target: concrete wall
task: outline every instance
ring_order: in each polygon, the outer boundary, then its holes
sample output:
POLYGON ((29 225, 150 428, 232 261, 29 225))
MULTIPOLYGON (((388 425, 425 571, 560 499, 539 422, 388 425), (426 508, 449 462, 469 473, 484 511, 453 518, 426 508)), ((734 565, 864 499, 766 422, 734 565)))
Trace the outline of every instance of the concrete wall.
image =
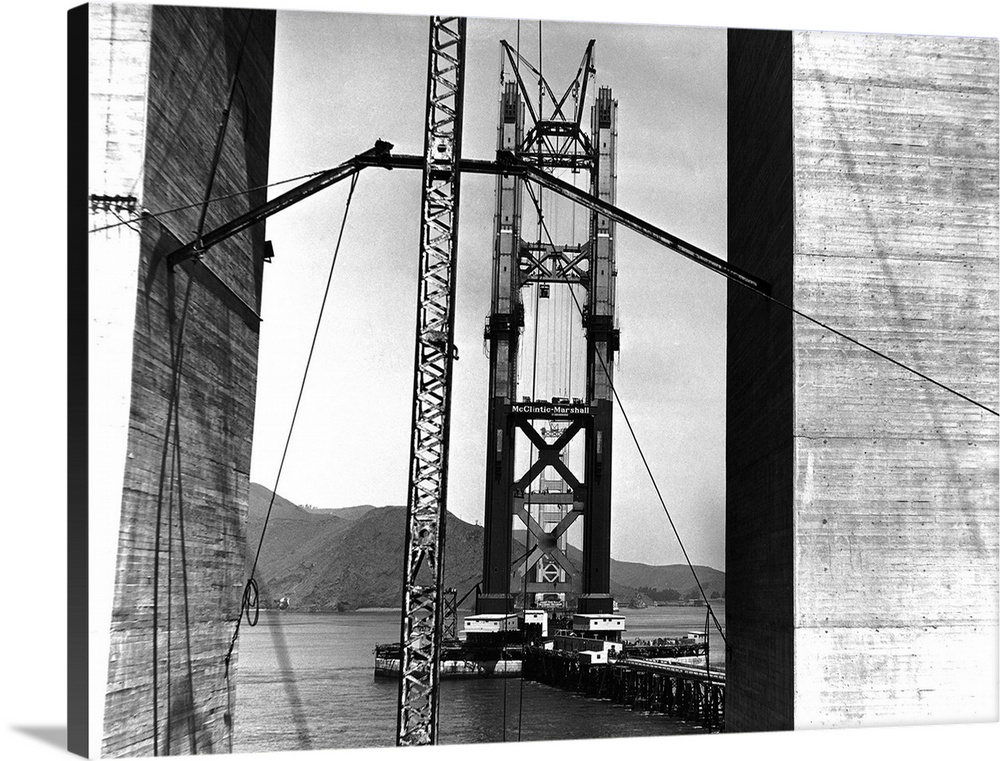
MULTIPOLYGON (((793 528, 793 387, 791 314, 741 287, 730 285, 728 294, 726 591, 727 597, 727 730, 791 729, 793 682, 792 642, 793 528)), ((728 164, 729 168, 728 250, 731 262, 772 282, 775 296, 789 301, 792 293, 792 159, 791 33, 729 30, 728 164)))
MULTIPOLYGON (((795 726, 866 725, 997 718, 998 418, 807 322, 795 321, 795 726)), ((996 40, 797 32, 793 41, 795 201, 794 295, 796 307, 996 410, 998 405, 998 76, 996 40)))
MULTIPOLYGON (((995 416, 798 317, 784 316, 730 286, 727 537, 729 660, 727 726, 728 730, 937 722, 997 719, 998 425, 995 416), (786 619, 769 634, 768 629, 791 604, 794 614, 790 639, 786 619), (794 664, 794 701, 788 701, 787 663, 794 664)), ((776 297, 997 410, 998 382, 998 81, 996 41, 796 32, 782 48, 773 32, 730 33, 730 260, 773 281, 776 297), (792 224, 793 246, 771 239, 792 224), (793 195, 783 178, 791 166, 793 195)))
MULTIPOLYGON (((245 528, 255 391, 264 233, 261 225, 207 252, 203 261, 170 271, 164 255, 193 237, 200 209, 194 208, 138 222, 130 406, 111 626, 102 752, 110 756, 221 752, 230 750, 238 649, 227 677, 225 662, 240 605, 246 548, 245 528)), ((249 21, 250 29, 213 197, 266 184, 274 37, 274 12, 154 6, 149 16, 143 156, 137 183, 142 207, 153 214, 201 201, 209 176, 217 129, 249 21)), ((263 190, 211 205, 206 230, 264 200, 263 190)), ((127 15, 130 6, 113 6, 127 15)), ((118 54, 113 41, 108 55, 118 54)))
MULTIPOLYGON (((88 216, 88 229, 99 231, 87 234, 87 303, 89 363, 88 373, 87 522, 92 548, 88 558, 88 707, 88 731, 90 755, 98 753, 103 730, 100 707, 104 705, 116 560, 115 553, 129 432, 133 347, 140 244, 138 225, 120 223, 136 217, 118 204, 92 204, 88 216)), ((148 6, 91 5, 87 10, 86 28, 88 57, 88 195, 133 197, 141 205, 141 187, 152 8, 148 6)))

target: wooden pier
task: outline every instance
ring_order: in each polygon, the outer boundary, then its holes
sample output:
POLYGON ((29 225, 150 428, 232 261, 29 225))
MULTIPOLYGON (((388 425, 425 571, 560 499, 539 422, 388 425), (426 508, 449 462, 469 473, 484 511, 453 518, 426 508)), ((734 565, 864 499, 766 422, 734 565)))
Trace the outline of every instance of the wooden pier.
POLYGON ((602 698, 633 708, 697 721, 713 731, 719 731, 724 727, 725 704, 725 673, 637 658, 621 658, 600 664, 584 664, 577 654, 530 646, 525 651, 523 662, 523 678, 584 694, 589 697, 602 698))

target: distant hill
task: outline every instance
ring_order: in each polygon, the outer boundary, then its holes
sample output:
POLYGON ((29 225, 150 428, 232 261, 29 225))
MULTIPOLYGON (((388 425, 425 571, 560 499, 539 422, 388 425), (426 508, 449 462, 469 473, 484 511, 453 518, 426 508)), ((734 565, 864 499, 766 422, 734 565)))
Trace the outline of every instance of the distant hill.
POLYGON ((360 505, 351 507, 335 508, 321 508, 309 505, 300 506, 309 513, 323 515, 333 515, 344 518, 353 519, 360 517, 371 510, 375 509, 375 506, 369 505, 360 505))
MULTIPOLYGON (((262 602, 289 596, 293 608, 311 610, 355 609, 362 607, 397 607, 401 604, 405 521, 405 506, 364 506, 328 511, 306 511, 279 496, 275 500, 256 574, 262 602)), ((480 580, 482 529, 449 514, 446 537, 445 585, 456 587, 463 594, 480 580)), ((248 520, 248 575, 260 537, 272 491, 258 484, 251 484, 248 520)))
MULTIPOLYGON (((611 593, 621 604, 625 604, 635 596, 639 588, 649 588, 659 590, 675 589, 684 597, 697 590, 697 585, 691 571, 686 564, 677 564, 664 566, 657 566, 633 562, 618 561, 612 558, 610 571, 611 579, 611 593)), ((725 573, 706 566, 694 566, 706 595, 711 596, 713 592, 718 592, 721 597, 725 595, 725 573)), ((568 559, 579 568, 582 567, 583 557, 582 550, 570 545, 567 553, 568 559)), ((522 530, 513 532, 518 549, 515 556, 524 551, 523 541, 526 532, 522 530)))
MULTIPOLYGON (((363 505, 332 510, 306 509, 276 495, 256 572, 262 603, 288 596, 293 609, 327 611, 374 607, 397 607, 401 604, 405 521, 405 507, 363 505)), ((445 584, 463 595, 481 579, 483 530, 449 513, 446 534, 445 584)), ((636 587, 673 588, 684 594, 695 585, 686 566, 653 566, 612 560, 612 594, 624 604, 636 596, 636 587)), ((248 519, 248 546, 247 575, 251 569, 272 494, 266 487, 251 483, 248 519)), ((724 573, 700 566, 698 572, 707 593, 724 592, 724 573)), ((513 556, 519 556, 524 551, 523 532, 514 538, 513 556)), ((570 546, 568 553, 571 562, 582 566, 582 551, 570 546)))
MULTIPOLYGON (((690 568, 685 564, 678 564, 663 566, 656 566, 639 563, 619 561, 612 559, 611 572, 613 579, 624 586, 634 588, 646 587, 659 590, 674 589, 680 592, 684 596, 698 589, 690 568)), ((693 566, 706 595, 710 596, 717 591, 721 597, 725 595, 725 573, 707 566, 693 566)))
POLYGON ((338 508, 323 510, 322 512, 331 514, 336 516, 353 520, 362 516, 372 510, 377 509, 373 505, 360 505, 358 506, 338 508))
MULTIPOLYGON (((314 561, 310 560, 308 553, 336 543, 339 537, 349 526, 350 522, 342 517, 326 513, 307 511, 276 494, 267 525, 267 539, 261 547, 257 576, 258 580, 285 583, 298 575, 302 575, 312 567, 314 561)), ((247 534, 247 573, 251 570, 270 503, 272 492, 261 485, 251 483, 250 487, 247 534)))

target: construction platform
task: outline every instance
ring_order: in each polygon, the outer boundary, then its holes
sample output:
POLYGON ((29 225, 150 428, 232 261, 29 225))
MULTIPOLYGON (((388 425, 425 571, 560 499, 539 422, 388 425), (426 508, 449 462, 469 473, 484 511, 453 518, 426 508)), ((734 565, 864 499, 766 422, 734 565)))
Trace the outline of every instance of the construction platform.
MULTIPOLYGON (((576 673, 580 669, 624 663, 642 663, 644 668, 666 668, 681 675, 692 669, 704 676, 705 641, 703 635, 693 632, 681 638, 659 638, 652 640, 623 640, 621 636, 625 631, 625 617, 617 614, 576 614, 558 619, 564 627, 550 630, 550 617, 544 610, 530 610, 503 614, 480 614, 467 616, 464 621, 464 639, 453 639, 445 642, 441 651, 441 679, 480 678, 503 678, 554 673, 576 673), (538 668, 538 663, 558 663, 554 668, 538 668), (565 665, 568 660, 578 665, 570 668, 565 665), (525 665, 527 659, 536 665, 531 668, 525 665)), ((374 671, 375 678, 398 678, 400 671, 400 648, 398 643, 376 645, 374 671)))

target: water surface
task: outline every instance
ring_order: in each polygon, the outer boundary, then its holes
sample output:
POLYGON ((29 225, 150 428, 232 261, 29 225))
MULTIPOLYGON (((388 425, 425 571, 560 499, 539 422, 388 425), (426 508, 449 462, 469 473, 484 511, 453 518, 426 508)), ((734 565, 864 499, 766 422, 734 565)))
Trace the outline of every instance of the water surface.
MULTIPOLYGON (((376 644, 396 641, 399 636, 399 611, 369 611, 335 614, 311 614, 262 610, 258 627, 243 626, 240 632, 234 752, 248 752, 279 750, 394 746, 398 687, 396 680, 373 678, 373 649, 376 644)), ((642 712, 517 678, 442 681, 439 730, 441 743, 503 742, 680 734, 706 731, 695 723, 642 712)), ((689 631, 704 631, 705 608, 660 607, 625 611, 629 640, 680 636, 689 631)), ((713 666, 725 663, 721 641, 713 629, 711 659, 713 666)), ((713 606, 724 627, 724 605, 713 606)))

